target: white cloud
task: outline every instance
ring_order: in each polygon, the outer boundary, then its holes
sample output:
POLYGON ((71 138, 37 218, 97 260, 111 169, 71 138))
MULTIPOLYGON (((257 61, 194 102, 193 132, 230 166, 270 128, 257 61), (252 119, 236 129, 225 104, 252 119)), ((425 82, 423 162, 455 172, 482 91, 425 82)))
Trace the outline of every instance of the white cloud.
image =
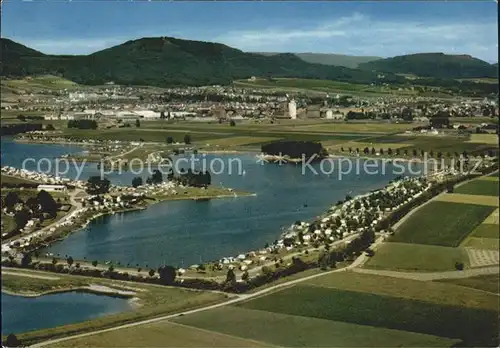
POLYGON ((350 54, 390 57, 398 55, 422 52, 441 52, 455 54, 468 54, 489 61, 498 61, 498 38, 496 22, 473 21, 467 20, 450 22, 445 19, 441 21, 433 20, 411 21, 374 19, 360 13, 354 13, 305 26, 292 21, 283 22, 279 25, 255 29, 251 28, 244 30, 228 30, 218 35, 219 30, 214 28, 210 31, 199 28, 179 28, 174 31, 165 28, 147 29, 135 33, 135 37, 126 36, 97 38, 58 38, 54 40, 12 37, 16 41, 45 53, 58 54, 89 54, 124 42, 135 38, 159 36, 165 35, 195 40, 214 41, 247 51, 308 52, 350 54))
POLYGON ((467 54, 491 61, 497 61, 498 57, 497 46, 498 38, 496 22, 472 22, 462 21, 458 22, 416 21, 392 21, 373 20, 359 13, 355 13, 351 16, 336 18, 326 22, 299 29, 292 23, 286 26, 242 31, 231 31, 216 38, 216 40, 247 51, 316 52, 382 56, 387 57, 404 54, 423 52, 439 52, 461 54, 467 54))

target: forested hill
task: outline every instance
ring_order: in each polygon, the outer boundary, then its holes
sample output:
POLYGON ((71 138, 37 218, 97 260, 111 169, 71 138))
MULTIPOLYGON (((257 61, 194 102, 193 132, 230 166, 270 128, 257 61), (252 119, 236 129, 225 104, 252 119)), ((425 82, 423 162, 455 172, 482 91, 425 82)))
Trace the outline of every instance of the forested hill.
POLYGON ((412 74, 420 77, 447 78, 496 78, 498 75, 498 66, 467 55, 449 55, 441 53, 422 53, 408 55, 398 56, 391 58, 376 60, 360 64, 358 68, 368 71, 374 71, 390 73, 397 73, 412 74))
MULTIPOLYGON (((161 38, 146 38, 135 40, 88 55, 70 56, 45 55, 7 39, 2 39, 2 51, 9 54, 2 54, 2 76, 20 76, 44 74, 58 75, 73 81, 84 84, 100 84, 111 81, 121 84, 134 84, 163 86, 174 85, 198 85, 227 84, 234 80, 253 76, 266 77, 290 77, 324 79, 356 83, 373 83, 379 80, 376 73, 351 68, 308 63, 293 54, 281 54, 266 56, 254 53, 247 53, 222 44, 178 39, 167 37, 161 38)), ((391 74, 385 77, 384 82, 404 82, 404 78, 391 74)))

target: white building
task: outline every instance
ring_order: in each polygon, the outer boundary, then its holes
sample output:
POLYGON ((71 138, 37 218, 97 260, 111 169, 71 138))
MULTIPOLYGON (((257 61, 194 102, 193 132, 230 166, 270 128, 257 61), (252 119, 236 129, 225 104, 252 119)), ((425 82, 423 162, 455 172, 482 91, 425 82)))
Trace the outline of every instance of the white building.
POLYGON ((52 192, 65 192, 67 189, 65 185, 54 185, 42 184, 37 186, 37 190, 40 191, 45 190, 43 191, 52 192))
POLYGON ((297 118, 297 114, 296 103, 293 99, 288 103, 288 110, 289 116, 291 119, 295 119, 297 118))

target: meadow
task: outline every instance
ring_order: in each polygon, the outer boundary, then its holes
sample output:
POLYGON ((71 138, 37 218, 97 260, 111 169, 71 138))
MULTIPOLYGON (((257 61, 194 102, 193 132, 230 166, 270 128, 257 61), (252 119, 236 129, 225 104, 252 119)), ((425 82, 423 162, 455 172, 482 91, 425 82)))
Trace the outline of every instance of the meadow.
POLYGON ((459 286, 441 283, 383 276, 353 272, 339 272, 333 273, 307 281, 307 286, 312 286, 374 294, 427 302, 443 305, 458 306, 470 308, 488 309, 497 308, 498 300, 495 296, 470 289, 464 289, 459 286))
POLYGON ((464 287, 486 291, 495 294, 500 294, 500 275, 496 274, 492 275, 487 275, 458 279, 445 279, 438 281, 449 284, 454 284, 459 286, 464 287))
POLYGON ((470 205, 478 205, 494 207, 498 207, 499 202, 498 200, 498 196, 476 195, 471 194, 453 193, 447 193, 437 197, 436 202, 444 203, 448 202, 449 203, 461 204, 470 205))
POLYGON ((499 197, 499 185, 498 181, 478 179, 475 180, 467 183, 458 187, 453 191, 456 193, 466 194, 473 195, 479 195, 492 196, 499 197))
POLYGON ((230 335, 182 325, 166 321, 162 321, 145 325, 136 326, 120 330, 97 334, 82 338, 60 342, 51 346, 56 348, 111 347, 267 347, 271 347, 272 345, 233 336, 230 335))
POLYGON ((476 227, 496 209, 494 207, 472 204, 444 202, 442 201, 433 201, 421 208, 408 218, 390 239, 391 242, 411 243, 455 247, 476 227))
MULTIPOLYGON (((273 307, 264 306, 264 309, 253 309, 248 306, 254 302, 249 302, 248 305, 238 306, 229 306, 211 311, 204 312, 175 319, 175 321, 188 325, 246 338, 262 340, 283 347, 332 347, 332 342, 339 347, 360 347, 369 345, 377 347, 416 346, 450 346, 454 341, 443 338, 421 334, 334 320, 320 318, 302 313, 298 315, 279 311, 275 311, 273 307)), ((307 299, 300 296, 295 303, 289 303, 290 307, 295 307, 307 299)), ((281 292, 260 298, 254 301, 265 300, 270 297, 280 296, 281 292)))
POLYGON ((460 262, 464 264, 464 268, 468 268, 469 260, 465 250, 458 248, 419 244, 399 243, 390 242, 382 244, 377 250, 374 256, 363 267, 377 269, 402 271, 421 272, 435 272, 455 270, 455 263, 460 262))
POLYGON ((355 324, 364 325, 421 333, 450 338, 460 338, 467 344, 476 345, 491 344, 497 338, 498 312, 494 310, 490 310, 435 304, 420 301, 360 292, 305 286, 296 286, 273 294, 255 299, 237 306, 241 307, 284 314, 346 322, 355 324))

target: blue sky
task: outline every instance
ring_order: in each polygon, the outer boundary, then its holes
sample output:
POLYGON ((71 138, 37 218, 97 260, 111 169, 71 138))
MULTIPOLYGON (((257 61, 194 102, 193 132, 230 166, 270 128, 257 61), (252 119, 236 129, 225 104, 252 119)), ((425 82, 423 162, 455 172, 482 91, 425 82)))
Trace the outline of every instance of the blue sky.
POLYGON ((7 0, 3 2, 2 17, 2 37, 6 37, 46 53, 63 54, 88 54, 135 38, 158 36, 171 36, 190 39, 219 42, 247 51, 302 52, 333 53, 357 55, 372 55, 385 57, 420 52, 441 52, 453 54, 468 54, 492 62, 498 61, 497 7, 496 1, 416 2, 295 2, 181 2, 115 1, 93 0, 54 1, 36 0, 25 2, 18 0, 7 0))

